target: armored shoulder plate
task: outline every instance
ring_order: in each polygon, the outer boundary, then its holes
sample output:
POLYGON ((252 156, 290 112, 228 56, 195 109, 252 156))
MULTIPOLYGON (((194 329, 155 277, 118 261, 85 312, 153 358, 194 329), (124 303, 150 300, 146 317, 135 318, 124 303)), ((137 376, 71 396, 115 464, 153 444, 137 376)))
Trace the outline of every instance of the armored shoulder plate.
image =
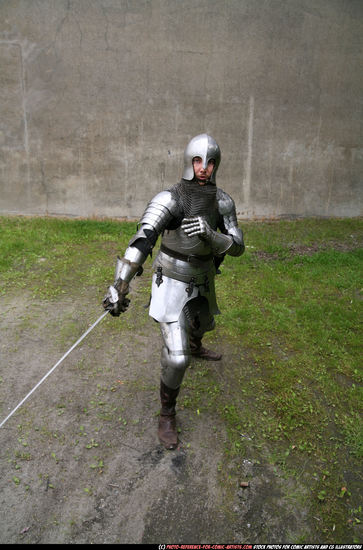
POLYGON ((219 213, 223 216, 225 215, 229 215, 234 212, 235 212, 235 205, 233 200, 228 193, 219 188, 217 190, 217 200, 219 213))
POLYGON ((169 191, 163 191, 154 196, 153 198, 148 204, 146 209, 139 223, 141 225, 146 224, 159 233, 171 222, 173 218, 179 215, 179 207, 177 201, 169 191))

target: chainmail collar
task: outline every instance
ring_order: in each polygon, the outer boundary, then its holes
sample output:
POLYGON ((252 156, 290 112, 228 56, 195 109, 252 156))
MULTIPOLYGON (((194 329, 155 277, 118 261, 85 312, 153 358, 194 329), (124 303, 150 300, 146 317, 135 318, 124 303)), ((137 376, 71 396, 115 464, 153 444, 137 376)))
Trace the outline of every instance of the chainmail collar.
POLYGON ((204 185, 199 185, 195 178, 191 181, 183 179, 169 190, 175 198, 182 206, 184 217, 207 216, 216 206, 216 198, 217 188, 215 184, 208 182, 204 185))

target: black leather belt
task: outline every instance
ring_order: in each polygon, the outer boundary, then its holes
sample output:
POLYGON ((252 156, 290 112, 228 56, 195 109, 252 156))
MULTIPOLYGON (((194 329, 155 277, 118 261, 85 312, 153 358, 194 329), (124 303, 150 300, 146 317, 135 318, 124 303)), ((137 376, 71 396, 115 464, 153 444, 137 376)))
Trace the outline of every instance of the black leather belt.
POLYGON ((200 262, 204 262, 212 259, 214 256, 212 253, 207 255, 202 255, 198 256, 194 255, 185 255, 171 249, 162 244, 161 243, 160 250, 161 252, 165 253, 170 256, 177 259, 191 263, 198 264, 200 264, 200 262))

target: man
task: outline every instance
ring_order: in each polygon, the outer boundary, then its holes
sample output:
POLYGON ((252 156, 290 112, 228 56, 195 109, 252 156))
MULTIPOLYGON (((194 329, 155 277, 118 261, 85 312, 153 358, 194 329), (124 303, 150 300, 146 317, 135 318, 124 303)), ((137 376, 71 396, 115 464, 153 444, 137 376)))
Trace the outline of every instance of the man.
POLYGON ((193 138, 186 147, 184 154, 184 171, 181 181, 168 190, 158 193, 149 203, 140 221, 137 232, 131 240, 122 259, 118 258, 116 267, 115 280, 104 300, 104 307, 113 315, 117 316, 128 307, 129 283, 134 276, 142 273, 142 265, 152 250, 160 234, 162 235, 160 249, 153 263, 154 270, 149 315, 159 323, 162 336, 160 396, 161 400, 158 434, 161 443, 168 449, 176 449, 178 442, 175 417, 175 405, 185 371, 189 364, 191 355, 207 360, 220 360, 222 356, 202 346, 203 334, 215 328, 214 315, 219 313, 215 294, 214 277, 225 255, 240 256, 244 251, 243 234, 238 226, 234 203, 229 195, 216 187, 216 175, 220 161, 220 149, 214 139, 205 133, 193 138))

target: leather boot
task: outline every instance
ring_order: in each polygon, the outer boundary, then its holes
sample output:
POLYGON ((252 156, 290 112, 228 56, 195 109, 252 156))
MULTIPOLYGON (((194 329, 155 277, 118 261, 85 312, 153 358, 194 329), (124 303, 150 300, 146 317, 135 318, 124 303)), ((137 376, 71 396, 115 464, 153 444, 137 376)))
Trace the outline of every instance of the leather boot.
POLYGON ((176 399, 179 393, 180 388, 172 389, 166 386, 161 379, 160 384, 160 393, 161 407, 158 430, 158 436, 160 441, 166 449, 171 450, 176 448, 178 443, 178 439, 176 427, 176 410, 175 412, 176 399))
POLYGON ((203 347, 201 342, 202 338, 199 338, 191 335, 189 339, 190 343, 191 355, 205 360, 214 361, 218 361, 222 359, 222 354, 213 351, 203 347))

